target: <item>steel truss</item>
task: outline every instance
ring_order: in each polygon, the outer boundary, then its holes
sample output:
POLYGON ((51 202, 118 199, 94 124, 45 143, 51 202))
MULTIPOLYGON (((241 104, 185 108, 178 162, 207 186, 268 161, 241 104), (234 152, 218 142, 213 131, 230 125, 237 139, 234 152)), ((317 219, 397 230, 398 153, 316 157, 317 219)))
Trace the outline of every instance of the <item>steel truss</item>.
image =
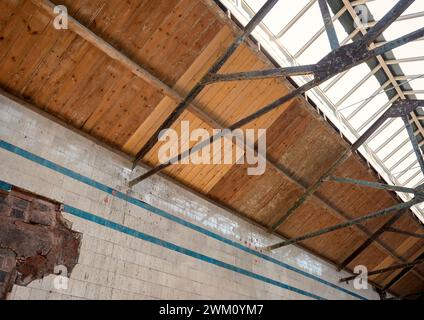
MULTIPOLYGON (((416 0, 401 0, 378 22, 361 39, 337 48, 331 52, 315 65, 289 68, 279 68, 232 74, 217 74, 223 65, 279 0, 269 0, 253 18, 246 27, 244 31, 228 49, 224 55, 215 63, 209 71, 191 91, 166 120, 139 153, 136 158, 135 165, 150 151, 157 142, 160 131, 169 128, 189 105, 200 93, 206 85, 219 81, 235 81, 287 76, 303 74, 312 74, 314 79, 271 103, 261 109, 231 125, 228 129, 235 130, 247 124, 277 108, 296 97, 318 86, 333 77, 369 60, 424 36, 424 27, 370 50, 369 46, 416 0)), ((166 168, 189 155, 194 151, 203 148, 222 136, 217 134, 180 154, 166 164, 162 164, 129 182, 131 187, 166 168)))
MULTIPOLYGON (((332 51, 316 64, 310 65, 223 74, 218 73, 221 68, 236 50, 247 38, 276 4, 279 0, 269 0, 252 19, 220 59, 218 59, 208 72, 194 87, 186 97, 163 123, 138 154, 134 163, 134 167, 142 160, 158 141, 159 132, 170 127, 206 86, 214 83, 227 81, 240 81, 303 75, 312 75, 313 79, 284 96, 265 106, 261 109, 231 125, 228 129, 235 130, 247 124, 277 108, 296 97, 320 85, 335 76, 339 79, 350 69, 410 42, 418 40, 424 36, 424 27, 394 40, 374 46, 375 41, 392 23, 398 19, 415 0, 401 0, 379 21, 368 25, 369 29, 362 38, 349 44, 339 43, 334 29, 333 20, 329 13, 327 4, 325 0, 319 0, 320 9, 325 23, 325 28, 331 45, 332 51)), ((333 163, 330 167, 295 203, 268 231, 276 231, 304 202, 308 200, 325 181, 354 184, 366 187, 413 194, 412 200, 352 220, 279 243, 270 246, 266 249, 272 250, 306 240, 394 213, 393 217, 378 230, 341 264, 340 269, 344 268, 384 232, 395 232, 417 237, 423 236, 395 229, 390 227, 413 206, 424 202, 424 185, 413 188, 332 176, 336 169, 365 143, 368 139, 372 138, 388 119, 402 118, 422 172, 424 172, 424 161, 422 153, 409 117, 418 107, 424 107, 424 100, 399 100, 406 97, 398 94, 391 102, 391 107, 379 117, 353 145, 333 163)), ((180 160, 189 156, 192 152, 203 148, 223 136, 219 133, 185 151, 165 164, 161 164, 133 180, 128 184, 132 187, 180 160)), ((402 277, 401 273, 410 271, 416 264, 415 262, 393 266, 385 269, 373 271, 369 274, 374 274, 391 271, 403 267, 403 271, 382 290, 384 292, 395 282, 402 277)), ((387 61, 388 65, 397 63, 401 60, 387 61)), ((421 60, 422 56, 412 59, 421 60)), ((356 276, 341 280, 346 281, 356 276)), ((350 34, 349 39, 354 37, 350 34)))
MULTIPOLYGON (((419 107, 424 107, 424 100, 399 100, 392 105, 352 146, 349 150, 347 150, 313 186, 308 189, 305 193, 272 228, 272 231, 276 229, 293 214, 295 210, 299 207, 326 181, 332 181, 340 183, 356 184, 357 185, 383 190, 395 191, 415 195, 412 200, 377 212, 372 214, 323 229, 270 246, 268 249, 272 250, 292 244, 293 244, 345 228, 362 223, 369 220, 385 216, 396 211, 408 209, 413 206, 424 202, 424 184, 414 188, 409 188, 401 186, 388 185, 388 184, 332 176, 337 167, 349 157, 354 152, 387 120, 391 118, 404 118, 409 114, 419 107)), ((416 139, 411 139, 411 143, 418 145, 416 139)), ((416 156, 422 158, 421 151, 416 156)))

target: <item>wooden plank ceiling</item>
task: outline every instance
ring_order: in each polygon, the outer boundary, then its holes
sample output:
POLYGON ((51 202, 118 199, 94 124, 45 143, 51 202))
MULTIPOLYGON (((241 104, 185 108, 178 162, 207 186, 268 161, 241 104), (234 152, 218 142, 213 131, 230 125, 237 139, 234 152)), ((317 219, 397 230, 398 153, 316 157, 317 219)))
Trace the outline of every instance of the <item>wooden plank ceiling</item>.
MULTIPOLYGON (((158 86, 146 81, 119 59, 113 58, 91 41, 84 39, 74 29, 60 30, 53 29, 51 13, 34 3, 42 0, 1 0, 0 5, 0 84, 2 89, 63 120, 81 130, 132 156, 136 155, 150 137, 177 105, 177 101, 158 86)), ((188 92, 233 40, 236 28, 209 0, 62 0, 70 15, 137 65, 141 66, 163 82, 164 86, 184 97, 188 92)), ((164 172, 193 189, 234 210, 265 227, 269 227, 279 219, 303 193, 348 147, 333 128, 322 119, 301 96, 250 124, 245 128, 267 128, 268 166, 263 176, 248 176, 244 165, 173 165, 164 172)), ((173 126, 177 131, 182 120, 189 120, 191 129, 204 128, 209 131, 217 127, 226 127, 288 92, 292 87, 284 78, 215 84, 206 87, 192 105, 173 126)), ((387 207, 398 202, 389 192, 325 182, 314 196, 298 209, 276 232, 286 237, 294 237, 387 207)), ((423 252, 423 240, 392 233, 385 233, 378 242, 371 245, 347 267, 352 270, 355 265, 363 264, 372 269, 382 268, 404 261, 411 261, 423 252)), ((351 227, 304 242, 301 246, 338 265, 375 231, 391 217, 374 220, 359 227, 351 227)), ((266 58, 249 45, 242 45, 224 66, 221 72, 256 70, 271 66, 266 58)), ((375 175, 358 156, 354 155, 339 167, 336 175, 367 180, 376 180, 375 175)), ((424 270, 417 268, 405 276, 391 288, 395 294, 403 295, 424 290, 424 270)), ((394 225, 400 229, 417 233, 422 232, 410 214, 403 217, 394 225)), ((371 279, 382 286, 390 282, 400 271, 375 276, 371 279)), ((143 160, 146 164, 157 165, 158 143, 143 160)))

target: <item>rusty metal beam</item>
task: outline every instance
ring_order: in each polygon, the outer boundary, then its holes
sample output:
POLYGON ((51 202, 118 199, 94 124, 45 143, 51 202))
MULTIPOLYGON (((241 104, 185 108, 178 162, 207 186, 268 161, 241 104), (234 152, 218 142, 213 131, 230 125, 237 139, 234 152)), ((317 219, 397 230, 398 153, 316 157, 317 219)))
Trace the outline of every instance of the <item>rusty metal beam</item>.
POLYGON ((217 75, 211 74, 202 80, 203 85, 221 81, 234 81, 260 79, 271 78, 286 76, 307 75, 312 74, 316 77, 315 86, 317 86, 329 79, 358 65, 408 43, 424 36, 424 27, 387 43, 375 49, 369 50, 366 43, 362 40, 358 40, 350 44, 347 44, 334 50, 323 59, 314 65, 310 65, 251 71, 217 75))
POLYGON ((383 190, 395 191, 397 192, 410 193, 415 194, 417 189, 391 185, 376 182, 360 180, 348 178, 336 177, 332 176, 328 178, 329 181, 333 181, 341 183, 352 184, 363 186, 376 189, 383 190))
MULTIPOLYGON (((368 272, 367 275, 370 276, 388 272, 415 266, 424 263, 424 259, 420 259, 413 262, 404 263, 402 264, 398 264, 385 268, 368 272)), ((355 279, 359 274, 358 274, 351 276, 340 279, 340 282, 347 282, 355 279)))
POLYGON ((389 232, 401 234, 408 236, 413 237, 424 239, 424 234, 419 234, 411 232, 398 229, 396 228, 390 227, 385 230, 388 232, 389 232))
POLYGON ((312 186, 308 187, 301 197, 284 213, 284 215, 279 218, 277 222, 272 225, 269 229, 269 232, 274 231, 280 227, 294 212, 314 194, 324 181, 327 177, 334 173, 334 171, 338 168, 340 164, 345 162, 352 154, 352 150, 348 150, 342 154, 332 165, 312 186))
MULTIPOLYGON (((303 86, 296 89, 287 95, 286 95, 254 113, 240 120, 229 127, 228 130, 232 131, 245 125, 251 122, 257 118, 275 109, 281 105, 285 103, 290 101, 298 95, 305 92, 314 86, 312 81, 303 86)), ((151 170, 129 182, 129 186, 132 187, 144 180, 168 167, 182 159, 186 158, 195 151, 200 150, 204 147, 210 144, 217 139, 223 137, 223 133, 219 133, 214 135, 207 139, 197 144, 193 147, 187 150, 171 159, 170 159, 168 163, 161 164, 151 170)))
POLYGON ((424 161, 420 146, 414 133, 414 129, 412 127, 411 122, 410 124, 408 115, 406 115, 402 117, 402 118, 408 133, 409 138, 412 144, 414 152, 416 156, 422 172, 424 175, 424 161))
POLYGON ((329 233, 368 221, 386 216, 396 211, 407 209, 411 207, 424 201, 424 200, 419 197, 404 203, 401 203, 365 216, 350 220, 340 224, 318 230, 299 237, 293 238, 289 240, 279 243, 267 247, 268 250, 274 250, 286 246, 297 243, 320 236, 329 233))
POLYGON ((338 167, 348 159, 351 154, 359 149, 388 118, 401 117, 414 111, 416 108, 424 106, 424 100, 398 100, 376 120, 364 134, 360 137, 357 140, 351 147, 351 148, 341 155, 323 175, 311 186, 304 193, 294 204, 291 208, 289 208, 286 212, 275 224, 270 227, 270 231, 275 230, 281 226, 295 211, 315 193, 322 184, 325 181, 333 174, 338 167))
POLYGON ((390 10, 389 14, 386 15, 371 28, 363 38, 362 37, 363 41, 369 44, 377 40, 377 39, 388 27, 400 17, 402 13, 406 11, 416 0, 401 0, 390 10))
POLYGON ((349 263, 350 263, 357 257, 384 233, 390 227, 400 219, 408 210, 403 210, 398 212, 381 227, 370 237, 342 262, 338 267, 339 271, 345 269, 349 263))
MULTIPOLYGON (((362 39, 334 50, 316 64, 316 68, 314 72, 314 80, 296 89, 290 93, 280 98, 229 127, 230 131, 239 128, 249 123, 289 101, 299 94, 303 94, 334 76, 381 54, 415 39, 424 36, 424 28, 421 29, 399 38, 373 50, 368 50, 368 39, 362 39)), ((221 59, 222 65, 219 62, 212 67, 209 72, 192 90, 187 97, 174 111, 151 138, 136 157, 136 163, 142 159, 157 141, 160 132, 164 129, 168 128, 174 122, 187 106, 200 92, 205 86, 203 83, 208 81, 209 76, 216 73, 227 59, 221 59)), ((131 187, 166 168, 172 164, 190 155, 193 150, 189 149, 179 155, 166 164, 161 164, 145 174, 133 180, 129 184, 131 187)), ((403 12, 397 6, 382 19, 386 24, 395 19, 403 12)), ((203 147, 213 142, 215 138, 220 138, 218 135, 199 143, 203 147)), ((384 29, 383 23, 378 23, 372 30, 376 28, 384 29)), ((282 68, 278 68, 274 70, 282 70, 282 68)))
POLYGON ((226 81, 227 82, 232 81, 255 80, 269 78, 273 78, 293 76, 301 75, 312 74, 316 71, 316 65, 306 65, 304 66, 296 66, 292 67, 271 69, 252 71, 242 72, 223 74, 212 74, 205 80, 204 84, 209 84, 213 83, 226 81))
POLYGON ((206 75, 195 85, 185 98, 174 110, 154 133, 136 156, 134 166, 138 164, 142 159, 153 147, 157 142, 161 131, 171 127, 172 125, 196 97, 198 96, 205 86, 206 79, 212 74, 217 73, 228 60, 236 50, 246 39, 261 22, 264 18, 278 2, 278 0, 268 0, 247 25, 241 35, 239 35, 226 51, 213 65, 208 71, 206 75))
MULTIPOLYGON (((386 285, 382 288, 382 291, 386 291, 396 283, 400 280, 415 267, 414 265, 412 266, 407 267, 404 269, 395 277, 386 285)), ((414 260, 414 261, 418 261, 424 259, 424 253, 422 253, 419 257, 414 260)))
POLYGON ((424 292, 417 292, 419 293, 410 294, 398 297, 389 298, 381 299, 384 300, 413 300, 412 298, 417 298, 415 299, 414 300, 421 300, 424 296, 424 292))
POLYGON ((319 5, 320 9, 323 19, 324 24, 330 44, 332 50, 336 49, 340 47, 340 45, 334 26, 327 2, 327 0, 318 0, 319 5))
POLYGON ((334 50, 323 59, 314 65, 310 65, 279 68, 224 74, 210 74, 200 81, 204 85, 212 83, 226 81, 233 81, 250 80, 272 78, 287 76, 307 75, 312 74, 316 77, 316 86, 336 75, 346 71, 360 64, 419 38, 424 36, 424 27, 417 30, 372 50, 368 50, 366 43, 362 40, 358 40, 353 43, 345 45, 334 50))

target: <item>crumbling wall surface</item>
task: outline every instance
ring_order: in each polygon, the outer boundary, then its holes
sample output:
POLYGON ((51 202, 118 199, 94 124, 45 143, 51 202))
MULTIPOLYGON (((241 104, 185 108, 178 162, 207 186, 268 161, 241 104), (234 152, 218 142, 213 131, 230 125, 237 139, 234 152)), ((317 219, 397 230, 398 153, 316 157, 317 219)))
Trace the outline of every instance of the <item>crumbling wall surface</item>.
POLYGON ((64 266, 71 273, 78 260, 81 235, 71 230, 69 223, 61 215, 60 205, 32 195, 17 191, 12 191, 8 193, 4 192, 0 193, 0 299, 5 299, 15 283, 22 286, 26 286, 33 281, 55 272, 55 266, 64 266))

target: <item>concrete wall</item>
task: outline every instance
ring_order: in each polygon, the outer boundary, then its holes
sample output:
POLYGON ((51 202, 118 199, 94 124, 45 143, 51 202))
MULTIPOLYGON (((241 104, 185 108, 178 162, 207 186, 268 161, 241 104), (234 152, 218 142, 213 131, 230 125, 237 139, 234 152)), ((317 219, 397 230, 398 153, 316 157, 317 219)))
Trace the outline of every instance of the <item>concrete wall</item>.
MULTIPOLYGON (((127 159, 5 97, 0 95, 0 181, 16 186, 65 204, 65 218, 73 222, 73 229, 83 234, 79 263, 71 273, 68 290, 56 290, 53 285, 54 275, 32 283, 27 287, 14 287, 10 299, 253 299, 377 299, 378 295, 371 290, 355 290, 352 285, 338 284, 338 279, 346 273, 337 273, 335 268, 316 257, 294 246, 287 247, 271 254, 255 249, 277 242, 276 238, 249 223, 193 194, 161 177, 156 176, 142 183, 133 190, 128 190, 126 183, 131 175, 131 162, 127 159)), ((137 173, 145 171, 140 168, 137 173)))

